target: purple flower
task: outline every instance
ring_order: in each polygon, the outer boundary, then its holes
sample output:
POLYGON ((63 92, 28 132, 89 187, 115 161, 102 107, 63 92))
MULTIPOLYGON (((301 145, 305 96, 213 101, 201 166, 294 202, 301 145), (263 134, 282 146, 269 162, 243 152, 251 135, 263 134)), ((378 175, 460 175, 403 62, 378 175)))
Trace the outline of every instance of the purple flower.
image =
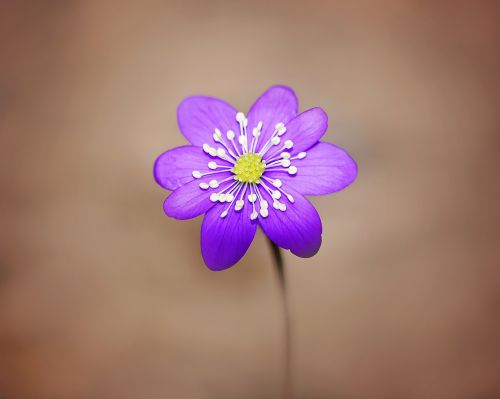
POLYGON ((298 101, 294 92, 286 86, 272 86, 253 105, 246 116, 222 100, 203 96, 188 97, 178 106, 177 115, 180 130, 191 144, 172 149, 160 155, 154 164, 154 176, 159 185, 174 192, 164 201, 164 211, 168 216, 178 219, 190 219, 205 213, 201 229, 201 250, 206 265, 213 270, 223 270, 237 263, 249 248, 258 227, 277 245, 301 257, 310 257, 317 253, 321 244, 322 225, 318 213, 305 196, 329 194, 341 190, 353 182, 357 174, 357 164, 343 149, 332 144, 319 141, 326 131, 328 124, 327 114, 320 108, 313 108, 298 114, 298 101))

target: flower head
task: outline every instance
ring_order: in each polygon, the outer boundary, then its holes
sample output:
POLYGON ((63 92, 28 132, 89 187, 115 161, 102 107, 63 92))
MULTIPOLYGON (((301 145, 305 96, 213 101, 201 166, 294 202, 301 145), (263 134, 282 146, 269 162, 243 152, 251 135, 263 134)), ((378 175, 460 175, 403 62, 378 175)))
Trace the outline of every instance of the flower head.
POLYGON ((179 105, 177 114, 180 131, 192 144, 172 149, 160 155, 154 164, 154 176, 159 185, 174 192, 164 201, 164 211, 168 216, 179 219, 189 219, 205 213, 201 229, 201 250, 206 265, 213 270, 223 270, 235 264, 245 254, 253 239, 258 226, 277 245, 301 257, 311 257, 318 251, 321 244, 322 225, 318 213, 305 196, 329 194, 341 190, 353 182, 357 173, 357 167, 353 159, 341 148, 329 143, 319 141, 326 131, 328 122, 326 113, 320 108, 313 108, 298 114, 298 102, 293 90, 283 86, 272 86, 256 101, 246 115, 219 99, 201 96, 188 97, 179 105))

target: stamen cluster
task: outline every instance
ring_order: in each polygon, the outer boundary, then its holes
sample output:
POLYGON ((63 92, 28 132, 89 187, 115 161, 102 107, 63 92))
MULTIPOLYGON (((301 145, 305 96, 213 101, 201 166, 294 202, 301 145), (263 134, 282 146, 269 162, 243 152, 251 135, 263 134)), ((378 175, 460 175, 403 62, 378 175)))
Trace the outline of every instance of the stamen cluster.
POLYGON ((196 170, 192 172, 192 176, 197 179, 207 176, 230 172, 231 176, 221 180, 213 179, 207 182, 200 182, 199 187, 203 190, 218 189, 221 184, 226 184, 222 190, 212 192, 209 199, 213 202, 229 203, 228 207, 219 215, 223 219, 233 207, 236 212, 241 211, 245 205, 253 207, 249 219, 254 220, 260 217, 266 218, 269 214, 269 202, 263 197, 267 194, 272 201, 272 207, 285 213, 287 205, 279 200, 285 197, 289 204, 295 203, 294 197, 282 188, 283 182, 279 179, 266 176, 266 172, 284 172, 294 176, 298 170, 296 166, 291 164, 293 160, 302 159, 307 155, 303 151, 293 157, 289 151, 293 148, 294 142, 289 139, 282 142, 282 137, 288 132, 283 122, 277 123, 270 138, 257 150, 263 126, 262 120, 252 129, 251 138, 247 131, 248 120, 242 112, 238 112, 235 117, 240 127, 240 133, 238 137, 232 130, 228 130, 225 135, 217 127, 212 135, 214 142, 220 144, 220 147, 213 147, 207 143, 203 144, 203 151, 214 158, 218 158, 226 162, 222 164, 218 163, 214 160, 210 161, 207 166, 211 171, 206 173, 196 170), (272 149, 278 147, 277 151, 272 149))

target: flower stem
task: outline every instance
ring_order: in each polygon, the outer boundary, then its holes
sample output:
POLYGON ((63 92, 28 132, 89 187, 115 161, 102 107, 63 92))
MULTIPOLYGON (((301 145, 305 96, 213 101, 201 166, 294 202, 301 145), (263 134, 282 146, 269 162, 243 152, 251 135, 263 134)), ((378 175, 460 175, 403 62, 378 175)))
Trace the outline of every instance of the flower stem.
POLYGON ((275 243, 270 240, 269 241, 272 251, 279 282, 282 300, 284 323, 284 349, 285 361, 284 378, 283 399, 291 399, 292 397, 292 350, 291 340, 292 336, 288 299, 284 266, 284 262, 280 248, 275 243))

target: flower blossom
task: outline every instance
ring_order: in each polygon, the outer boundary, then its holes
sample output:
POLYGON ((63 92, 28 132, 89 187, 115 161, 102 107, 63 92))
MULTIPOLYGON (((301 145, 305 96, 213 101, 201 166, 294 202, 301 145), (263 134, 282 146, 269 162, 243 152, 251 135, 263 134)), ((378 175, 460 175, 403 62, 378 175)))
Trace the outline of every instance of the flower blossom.
POLYGON ((322 239, 322 224, 316 209, 305 197, 329 194, 341 190, 353 182, 357 174, 356 162, 342 148, 320 140, 327 130, 328 122, 327 114, 320 108, 313 108, 298 114, 298 101, 294 92, 286 86, 273 86, 258 98, 246 115, 220 99, 203 96, 188 97, 180 103, 177 112, 179 129, 191 144, 166 151, 157 158, 154 167, 154 176, 159 185, 172 192, 164 202, 164 211, 168 216, 178 219, 189 219, 205 214, 201 228, 201 252, 206 265, 213 270, 223 270, 233 265, 241 259, 251 244, 258 226, 277 245, 300 257, 311 257, 319 250, 322 239))

